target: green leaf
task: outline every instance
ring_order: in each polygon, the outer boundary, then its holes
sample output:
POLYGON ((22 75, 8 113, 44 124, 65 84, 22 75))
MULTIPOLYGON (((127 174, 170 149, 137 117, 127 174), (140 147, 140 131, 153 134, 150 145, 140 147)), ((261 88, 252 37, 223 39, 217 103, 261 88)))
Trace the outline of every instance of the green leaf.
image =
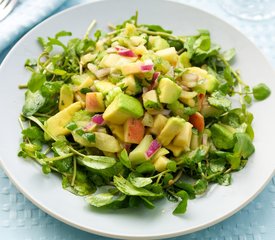
POLYGON ((265 100, 266 98, 270 96, 271 92, 270 88, 265 84, 263 83, 261 83, 253 87, 253 95, 255 99, 261 101, 261 100, 265 100))
POLYGON ((245 159, 247 158, 254 153, 255 149, 255 148, 248 134, 244 133, 235 133, 234 137, 236 142, 233 151, 234 153, 239 155, 240 156, 245 159))
POLYGON ((88 180, 85 176, 85 174, 79 171, 77 171, 77 176, 73 186, 71 186, 71 176, 65 177, 67 176, 63 176, 62 181, 62 187, 67 190, 76 195, 81 196, 85 196, 91 194, 96 190, 93 184, 90 182, 88 180))
POLYGON ((195 49, 199 48, 204 51, 208 51, 209 50, 211 46, 211 42, 210 37, 206 35, 203 35, 199 37, 194 43, 193 48, 195 49))
POLYGON ((178 205, 173 212, 173 214, 183 214, 185 213, 187 208, 188 196, 187 192, 186 192, 183 190, 182 190, 178 192, 177 191, 176 196, 177 196, 181 198, 181 202, 178 205))
POLYGON ((137 172, 142 174, 151 173, 155 171, 155 169, 154 165, 150 162, 146 161, 148 162, 145 162, 138 166, 136 169, 137 172))
POLYGON ((130 169, 132 168, 130 158, 129 160, 128 154, 126 150, 127 149, 123 149, 120 153, 119 155, 119 159, 122 164, 129 169, 130 169))
POLYGON ((127 180, 121 176, 120 177, 116 176, 114 176, 114 184, 117 188, 120 191, 126 195, 134 196, 138 196, 157 197, 161 197, 162 195, 162 193, 157 194, 147 190, 148 189, 140 188, 139 188, 135 186, 127 180))
POLYGON ((195 190, 193 185, 189 183, 187 183, 181 180, 180 180, 178 181, 177 181, 174 185, 179 188, 187 192, 188 194, 190 199, 194 199, 196 197, 195 194, 195 190))
POLYGON ((44 141, 44 135, 43 131, 38 127, 36 126, 32 126, 28 128, 27 128, 22 131, 23 136, 29 139, 30 140, 35 140, 44 141))
POLYGON ((94 34, 95 39, 96 43, 100 38, 102 34, 103 33, 99 30, 97 30, 94 34))
POLYGON ((129 178, 130 183, 134 185, 134 186, 139 188, 144 187, 152 183, 152 179, 151 178, 141 177, 137 176, 134 172, 131 172, 129 175, 128 180, 129 178))
POLYGON ((217 158, 219 159, 211 159, 209 163, 210 168, 213 173, 220 172, 222 172, 225 168, 226 161, 222 158, 217 158))
POLYGON ((222 53, 223 58, 227 61, 229 62, 230 61, 234 58, 236 54, 236 50, 233 48, 231 49, 230 49, 222 53))
POLYGON ((78 158, 78 163, 92 169, 101 170, 109 168, 115 165, 116 161, 116 159, 112 157, 100 156, 92 155, 90 155, 83 158, 78 158))
POLYGON ((162 32, 170 34, 173 32, 170 30, 166 30, 161 27, 162 26, 156 25, 142 25, 148 28, 148 30, 156 32, 162 32))
POLYGON ((55 34, 55 38, 58 39, 59 37, 72 36, 72 33, 70 32, 65 31, 61 31, 55 34))
POLYGON ((219 92, 214 92, 208 99, 209 104, 215 107, 224 111, 228 111, 230 109, 231 105, 231 101, 225 96, 219 92))
POLYGON ((25 92, 25 102, 22 110, 23 114, 23 115, 28 117, 33 115, 35 113, 45 104, 46 100, 42 95, 40 91, 37 91, 33 93, 29 90, 25 92))
POLYGON ((206 191, 208 187, 208 182, 204 179, 200 179, 195 183, 194 187, 196 195, 200 195, 206 192, 206 191))
POLYGON ((113 203, 118 201, 122 201, 125 200, 126 196, 127 195, 121 194, 115 194, 108 192, 104 193, 95 194, 87 197, 86 196, 86 201, 91 205, 96 207, 100 207, 107 206, 113 203))
POLYGON ((231 184, 231 179, 232 181, 231 176, 231 174, 227 173, 226 174, 218 176, 217 179, 217 180, 220 185, 227 186, 231 184))
POLYGON ((61 139, 63 140, 58 140, 52 144, 52 150, 57 154, 60 156, 63 156, 68 154, 69 152, 70 154, 70 149, 66 141, 64 140, 66 139, 61 139))

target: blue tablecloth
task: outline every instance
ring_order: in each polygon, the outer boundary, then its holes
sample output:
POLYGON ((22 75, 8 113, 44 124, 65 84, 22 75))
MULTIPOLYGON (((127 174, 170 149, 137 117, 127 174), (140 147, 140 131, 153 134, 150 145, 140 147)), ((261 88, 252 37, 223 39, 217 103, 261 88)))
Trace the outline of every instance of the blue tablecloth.
MULTIPOLYGON (((81 239, 85 240, 92 239, 106 240, 107 238, 90 234, 71 227, 51 217, 39 209, 30 202, 19 192, 15 188, 1 169, 0 170, 0 239, 6 239, 35 240, 39 239, 44 240, 77 239, 81 239)), ((187 235, 175 238, 174 240, 200 239, 219 240, 217 239, 232 240, 261 240, 259 239, 270 240, 275 239, 275 176, 261 194, 247 206, 233 216, 222 222, 206 229, 187 235)), ((203 9, 220 17, 245 33, 263 52, 275 68, 275 19, 256 22, 242 20, 229 15, 221 7, 222 1, 214 0, 210 1, 204 0, 177 0, 181 2, 203 9)), ((54 10, 57 12, 76 4, 88 1, 81 0, 67 0, 59 9, 54 10)), ((14 40, 5 50, 0 53, 0 64, 14 43, 14 40)))

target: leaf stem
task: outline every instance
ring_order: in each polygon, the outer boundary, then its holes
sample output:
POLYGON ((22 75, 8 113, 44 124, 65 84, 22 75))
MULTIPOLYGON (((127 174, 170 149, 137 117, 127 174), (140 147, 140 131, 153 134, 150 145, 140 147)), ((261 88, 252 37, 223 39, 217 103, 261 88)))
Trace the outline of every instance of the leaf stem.
POLYGON ((74 155, 74 153, 68 153, 68 154, 55 157, 49 158, 44 158, 43 160, 46 162, 51 162, 65 159, 66 158, 70 157, 74 155))
POLYGON ((77 164, 75 156, 73 159, 73 174, 71 184, 72 188, 73 187, 75 183, 77 168, 77 164))
POLYGON ((88 39, 90 34, 92 30, 96 24, 96 22, 97 21, 93 20, 88 27, 86 32, 84 36, 84 39, 88 39))

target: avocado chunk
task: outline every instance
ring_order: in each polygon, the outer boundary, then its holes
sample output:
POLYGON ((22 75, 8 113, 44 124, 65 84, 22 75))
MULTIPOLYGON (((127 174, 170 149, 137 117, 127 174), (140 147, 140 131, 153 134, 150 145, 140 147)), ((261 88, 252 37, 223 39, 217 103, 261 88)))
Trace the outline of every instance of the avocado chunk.
POLYGON ((103 115, 104 120, 110 122, 114 124, 123 124, 127 119, 132 118, 138 118, 142 117, 144 113, 142 105, 137 99, 128 95, 122 93, 118 95, 117 95, 113 101, 106 109, 103 115))
POLYGON ((224 150, 230 149, 234 147, 234 132, 235 134, 234 128, 231 127, 224 124, 218 124, 216 123, 212 125, 210 129, 211 131, 212 136, 212 140, 215 146, 220 149, 226 149, 224 150))
POLYGON ((145 135, 141 142, 140 142, 134 150, 130 152, 129 157, 130 161, 131 161, 133 166, 139 165, 140 164, 150 159, 146 159, 145 154, 145 153, 148 149, 150 145, 153 140, 153 137, 150 135, 145 135))
POLYGON ((114 87, 115 89, 115 85, 108 81, 104 80, 98 80, 94 81, 94 84, 97 91, 102 93, 104 95, 108 94, 108 92, 112 90, 114 87))
POLYGON ((192 73, 198 76, 198 84, 195 88, 201 91, 206 91, 210 93, 211 93, 217 88, 219 83, 216 77, 205 70, 198 67, 191 67, 187 70, 186 74, 192 73))
POLYGON ((73 75, 71 79, 73 84, 78 86, 78 90, 82 89, 83 88, 88 88, 92 86, 93 85, 93 81, 95 78, 95 77, 92 73, 88 72, 89 73, 84 73, 80 75, 73 75))
POLYGON ((62 86, 60 90, 59 107, 59 111, 63 110, 64 109, 73 103, 74 99, 74 94, 72 89, 69 85, 66 84, 62 85, 62 86))
POLYGON ((185 120, 182 119, 177 117, 170 117, 167 122, 157 138, 162 145, 167 146, 174 138, 177 134, 179 134, 183 126, 184 126, 185 120))
POLYGON ((168 42, 164 39, 159 36, 149 36, 149 40, 148 45, 149 49, 153 50, 154 51, 163 50, 161 49, 169 48, 170 46, 168 42))
POLYGON ((72 132, 72 133, 74 140, 80 144, 81 145, 87 147, 95 147, 99 149, 100 150, 113 153, 115 152, 119 152, 121 149, 120 145, 116 138, 108 134, 100 132, 94 132, 95 136, 95 142, 90 142, 86 139, 84 138, 75 131, 72 132))
POLYGON ((45 128, 50 135, 50 136, 55 137, 62 135, 66 135, 70 133, 70 132, 66 127, 66 125, 70 122, 73 117, 74 113, 79 111, 82 107, 82 104, 79 102, 75 102, 66 108, 56 114, 48 119, 45 123, 45 128))
POLYGON ((128 75, 120 81, 117 85, 123 88, 123 89, 126 88, 125 93, 129 95, 135 95, 141 92, 142 92, 142 88, 138 81, 135 79, 134 75, 128 75))
POLYGON ((182 90, 180 86, 179 86, 174 82, 168 78, 162 78, 159 83, 158 89, 157 89, 159 93, 159 98, 161 103, 165 103, 170 104, 174 102, 180 97, 181 93, 182 90))
POLYGON ((142 95, 143 103, 144 108, 147 109, 154 109, 158 110, 161 109, 161 105, 158 99, 158 98, 156 90, 151 90, 147 92, 142 95))

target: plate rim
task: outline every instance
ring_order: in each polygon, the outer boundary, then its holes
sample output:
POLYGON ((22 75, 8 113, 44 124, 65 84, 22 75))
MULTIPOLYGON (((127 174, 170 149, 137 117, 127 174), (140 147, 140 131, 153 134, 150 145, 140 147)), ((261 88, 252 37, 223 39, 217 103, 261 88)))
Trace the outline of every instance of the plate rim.
MULTIPOLYGON (((83 226, 74 221, 68 220, 64 217, 47 208, 26 191, 20 185, 13 177, 13 175, 5 166, 4 161, 0 154, 0 166, 9 179, 19 192, 23 194, 30 202, 43 211, 52 217, 70 226, 75 228, 89 233, 111 238, 130 239, 157 239, 155 238, 161 239, 186 235, 192 233, 199 231, 212 226, 223 221, 236 213, 253 201, 264 189, 275 175, 275 165, 273 171, 270 175, 257 191, 247 199, 240 204, 235 209, 228 211, 228 213, 210 222, 205 223, 194 227, 187 230, 179 231, 168 232, 164 234, 158 235, 155 234, 151 235, 142 235, 134 236, 124 235, 106 232, 101 231, 93 228, 93 229, 83 226)), ((3 60, 0 66, 0 72, 4 67, 10 56, 16 49, 28 36, 30 34, 42 25, 45 24, 52 19, 57 17, 60 15, 66 15, 67 12, 73 11, 76 9, 81 8, 87 5, 92 5, 98 2, 107 2, 113 0, 95 0, 91 2, 86 2, 71 6, 56 13, 48 17, 41 22, 37 24, 24 34, 13 46, 9 51, 3 60)), ((232 25, 224 19, 212 13, 195 6, 180 2, 176 0, 161 0, 164 2, 169 2, 181 5, 183 5, 188 8, 194 9, 210 16, 232 28, 253 45, 257 49, 259 53, 263 58, 270 69, 275 73, 275 69, 262 51, 247 37, 242 33, 239 29, 232 25)))

